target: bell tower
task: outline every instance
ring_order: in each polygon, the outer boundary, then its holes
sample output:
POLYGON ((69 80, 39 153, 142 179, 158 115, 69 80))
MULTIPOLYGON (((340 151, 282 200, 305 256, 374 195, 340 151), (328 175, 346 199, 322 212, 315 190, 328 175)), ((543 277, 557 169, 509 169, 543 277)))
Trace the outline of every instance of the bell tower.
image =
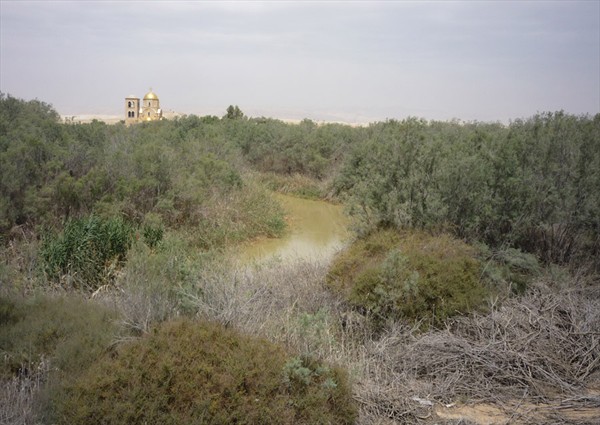
POLYGON ((125 123, 128 125, 133 123, 137 123, 139 121, 140 105, 140 99, 133 95, 131 95, 125 98, 125 123))

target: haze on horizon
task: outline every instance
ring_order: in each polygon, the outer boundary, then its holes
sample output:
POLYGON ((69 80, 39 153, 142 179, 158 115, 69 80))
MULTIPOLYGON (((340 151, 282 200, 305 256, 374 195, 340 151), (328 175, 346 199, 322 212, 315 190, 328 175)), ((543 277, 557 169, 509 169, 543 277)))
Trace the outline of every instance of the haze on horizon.
POLYGON ((202 2, 180 1, 138 2, 0 1, 0 91, 24 99, 36 98, 52 104, 63 115, 90 114, 122 115, 124 97, 133 93, 141 98, 152 86, 164 109, 185 113, 222 115, 229 104, 237 104, 249 116, 353 122, 367 122, 411 116, 443 120, 506 121, 540 112, 562 110, 572 114, 600 113, 600 1, 322 2, 202 2))

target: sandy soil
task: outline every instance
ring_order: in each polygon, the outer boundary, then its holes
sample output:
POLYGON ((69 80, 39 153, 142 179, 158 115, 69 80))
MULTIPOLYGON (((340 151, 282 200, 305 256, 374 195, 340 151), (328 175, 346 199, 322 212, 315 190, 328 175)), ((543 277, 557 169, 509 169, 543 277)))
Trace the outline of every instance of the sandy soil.
POLYGON ((457 420, 479 425, 498 425, 540 423, 547 421, 554 423, 558 421, 568 423, 600 423, 600 409, 599 405, 600 399, 592 395, 589 407, 576 406, 569 400, 558 400, 553 403, 543 404, 521 403, 514 401, 502 407, 490 404, 484 404, 445 406, 435 406, 434 411, 436 417, 443 420, 457 420))

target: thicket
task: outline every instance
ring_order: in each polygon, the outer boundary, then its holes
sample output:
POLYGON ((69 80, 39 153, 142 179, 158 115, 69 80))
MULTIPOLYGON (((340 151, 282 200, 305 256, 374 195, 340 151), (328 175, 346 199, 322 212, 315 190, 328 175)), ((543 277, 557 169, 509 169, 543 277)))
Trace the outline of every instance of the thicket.
POLYGON ((215 424, 253 424, 262 423, 285 424, 350 424, 354 422, 356 414, 346 376, 342 371, 308 358, 290 357, 280 348, 266 341, 248 337, 218 325, 181 320, 165 324, 151 334, 135 342, 122 345, 110 356, 106 356, 75 381, 67 385, 55 394, 53 402, 56 423, 75 424, 103 423, 108 424, 130 423, 135 424, 155 423, 168 424, 196 423, 215 424))
MULTIPOLYGON (((110 220, 120 218, 138 227, 150 223, 157 229, 183 230, 194 235, 196 245, 208 249, 260 235, 279 235, 284 228, 283 213, 262 188, 245 178, 244 160, 233 137, 235 132, 227 122, 211 117, 191 117, 127 127, 122 124, 109 126, 97 121, 87 124, 60 124, 58 115, 49 105, 38 101, 24 101, 2 94, 0 98, 0 231, 5 242, 19 226, 30 230, 42 226, 51 229, 60 229, 70 220, 93 215, 110 220)), ((150 237, 149 231, 144 231, 145 236, 150 237)))
POLYGON ((287 124, 278 120, 263 118, 245 120, 234 120, 225 122, 227 135, 241 151, 244 158, 254 169, 263 172, 269 172, 285 175, 301 174, 319 180, 332 176, 341 164, 348 147, 362 140, 362 129, 338 124, 329 124, 319 125, 309 120, 304 120, 298 124, 287 124))
POLYGON ((0 96, 0 228, 5 239, 13 226, 44 223, 56 226, 70 217, 92 214, 109 217, 121 215, 135 223, 142 223, 149 213, 159 217, 167 228, 196 227, 200 243, 206 248, 262 234, 273 235, 281 232, 281 212, 264 206, 272 203, 249 181, 247 171, 258 171, 261 183, 275 189, 312 197, 333 194, 345 200, 366 229, 390 226, 398 228, 446 229, 461 239, 484 242, 493 249, 511 247, 537 255, 543 262, 579 263, 600 258, 600 116, 575 116, 561 112, 540 114, 505 125, 492 123, 430 122, 414 118, 376 123, 362 129, 336 124, 319 125, 307 119, 296 125, 268 118, 249 118, 240 113, 231 118, 185 116, 177 119, 128 127, 94 122, 90 124, 60 124, 55 110, 39 100, 26 102, 4 94, 0 96))
POLYGON ((353 205, 352 213, 359 217, 366 229, 382 227, 429 229, 447 229, 461 238, 485 243, 494 249, 510 247, 533 253, 546 263, 593 262, 598 268, 600 255, 600 159, 600 116, 575 116, 558 112, 539 114, 526 120, 515 120, 508 125, 479 123, 438 123, 411 118, 401 121, 392 120, 369 126, 365 142, 356 144, 335 182, 335 190, 353 205))
MULTIPOLYGON (((52 284, 59 283, 62 288, 95 290, 107 283, 112 283, 126 261, 128 251, 134 240, 140 239, 156 250, 165 235, 176 234, 187 244, 189 250, 219 250, 237 242, 259 236, 278 237, 285 229, 283 212, 279 205, 250 173, 234 139, 236 122, 249 124, 246 119, 232 120, 195 116, 128 127, 120 124, 110 126, 98 121, 88 124, 60 123, 58 114, 47 104, 37 101, 26 101, 0 94, 0 241, 5 249, 20 256, 14 249, 29 249, 40 261, 28 261, 52 284)), ((10 259, 11 266, 2 265, 3 276, 18 276, 12 268, 23 266, 10 259)), ((39 276, 27 280, 45 283, 39 276)))

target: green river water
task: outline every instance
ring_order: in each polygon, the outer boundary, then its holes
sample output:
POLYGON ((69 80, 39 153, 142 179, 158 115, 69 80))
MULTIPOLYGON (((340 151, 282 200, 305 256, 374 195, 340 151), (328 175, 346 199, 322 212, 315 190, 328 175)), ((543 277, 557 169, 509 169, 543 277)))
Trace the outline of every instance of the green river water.
POLYGON ((311 260, 319 260, 327 258, 341 248, 350 235, 348 229, 349 221, 343 212, 343 207, 323 201, 308 200, 280 194, 274 194, 285 210, 288 229, 283 238, 273 239, 260 239, 246 245, 242 248, 240 259, 244 262, 253 262, 266 260, 275 257, 285 261, 298 259, 311 260))

